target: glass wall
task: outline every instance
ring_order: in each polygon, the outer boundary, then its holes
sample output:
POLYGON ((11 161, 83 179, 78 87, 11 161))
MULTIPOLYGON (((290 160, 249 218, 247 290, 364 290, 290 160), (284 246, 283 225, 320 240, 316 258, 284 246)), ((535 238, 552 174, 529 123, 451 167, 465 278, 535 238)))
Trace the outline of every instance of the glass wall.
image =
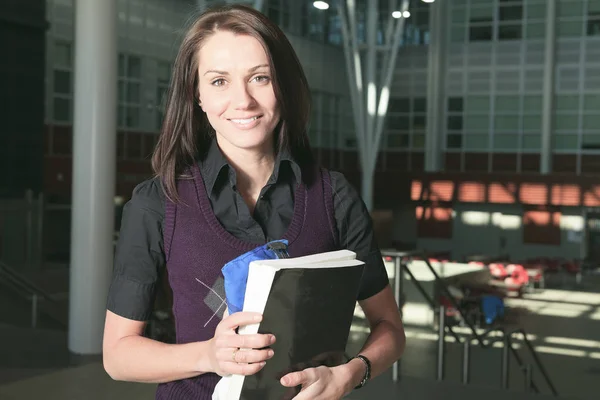
MULTIPOLYGON (((463 160, 454 167, 466 170, 465 155, 476 153, 491 155, 515 155, 513 171, 538 170, 541 143, 544 62, 546 23, 546 0, 453 0, 450 13, 450 41, 448 55, 445 146, 447 154, 454 154, 463 160), (524 166, 526 157, 537 160, 529 167, 524 166)), ((554 99, 552 144, 554 171, 584 173, 586 168, 583 162, 585 155, 600 154, 600 8, 600 0, 557 0, 554 99), (568 159, 569 166, 559 164, 568 159)), ((489 161, 484 169, 495 171, 494 162, 489 161)))
POLYGON ((451 16, 451 41, 455 43, 472 42, 506 41, 541 38, 545 33, 545 12, 546 4, 545 0, 453 0, 451 16))
POLYGON ((53 56, 52 95, 52 119, 59 123, 68 123, 72 121, 73 75, 73 51, 71 42, 61 39, 57 39, 54 41, 53 56))

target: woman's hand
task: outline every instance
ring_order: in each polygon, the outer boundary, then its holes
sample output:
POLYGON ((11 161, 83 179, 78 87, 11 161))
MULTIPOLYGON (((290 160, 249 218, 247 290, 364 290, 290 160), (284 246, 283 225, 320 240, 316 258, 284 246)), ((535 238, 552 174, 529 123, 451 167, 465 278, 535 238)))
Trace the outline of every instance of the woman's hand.
POLYGON ((292 400, 337 400, 341 398, 352 391, 362 376, 361 365, 353 363, 343 365, 331 368, 323 366, 315 368, 309 368, 298 372, 290 373, 281 378, 281 385, 288 387, 294 387, 302 384, 301 392, 292 400))
POLYGON ((210 362, 212 371, 221 376, 233 374, 246 375, 251 375, 256 373, 265 365, 265 361, 273 356, 273 350, 267 347, 275 342, 274 335, 264 334, 240 335, 236 333, 235 329, 241 326, 259 323, 262 318, 261 314, 246 312, 238 312, 224 318, 219 324, 216 329, 214 337, 210 341, 210 362))

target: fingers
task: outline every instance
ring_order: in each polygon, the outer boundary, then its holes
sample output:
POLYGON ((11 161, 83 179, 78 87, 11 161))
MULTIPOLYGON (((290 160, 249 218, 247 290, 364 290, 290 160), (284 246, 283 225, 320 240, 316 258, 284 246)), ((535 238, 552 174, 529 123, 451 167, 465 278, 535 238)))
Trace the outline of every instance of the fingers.
POLYGON ((223 369, 227 374, 246 375, 251 375, 255 374, 259 371, 267 364, 263 361, 262 362, 249 364, 240 364, 231 362, 223 363, 223 369))
POLYGON ((225 335, 219 336, 216 340, 216 346, 219 348, 234 348, 257 349, 261 349, 269 346, 276 342, 274 335, 268 334, 261 334, 239 335, 225 335))
POLYGON ((226 349, 222 349, 217 353, 217 357, 221 369, 224 373, 229 374, 251 375, 259 371, 265 364, 266 360, 272 358, 274 354, 273 350, 269 349, 261 350, 257 350, 235 349, 230 348, 226 349))
POLYGON ((260 322, 262 320, 262 316, 260 313, 244 312, 237 312, 223 319, 218 325, 217 330, 233 330, 241 326, 253 324, 260 322))
POLYGON ((302 386, 301 391, 292 400, 336 399, 341 399, 344 395, 344 387, 337 382, 334 378, 332 369, 324 366, 313 368, 309 368, 302 371, 291 373, 284 376, 281 380, 282 385, 288 387, 302 386))
POLYGON ((223 351, 220 355, 220 359, 227 362, 234 362, 239 364, 250 363, 256 363, 260 362, 265 361, 273 357, 274 353, 272 349, 257 350, 253 350, 241 349, 235 352, 233 351, 237 349, 223 349, 223 351))
POLYGON ((214 338, 212 340, 213 357, 217 365, 215 369, 219 375, 230 374, 250 375, 259 371, 264 366, 265 361, 273 357, 273 350, 268 347, 275 342, 275 337, 270 334, 258 334, 240 335, 236 333, 235 328, 246 325, 254 324, 262 321, 262 315, 258 313, 244 312, 237 312, 223 319, 217 327, 214 338))
POLYGON ((282 377, 280 381, 283 386, 290 387, 294 387, 300 385, 306 386, 313 382, 315 378, 314 369, 304 369, 306 370, 290 373, 282 377))

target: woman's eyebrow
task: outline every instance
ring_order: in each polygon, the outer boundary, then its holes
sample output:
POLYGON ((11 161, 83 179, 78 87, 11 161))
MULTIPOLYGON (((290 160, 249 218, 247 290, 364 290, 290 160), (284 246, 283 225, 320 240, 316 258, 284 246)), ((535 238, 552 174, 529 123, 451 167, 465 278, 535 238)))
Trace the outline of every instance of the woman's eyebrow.
POLYGON ((251 72, 253 72, 261 68, 265 68, 264 67, 268 68, 270 66, 267 64, 262 64, 258 65, 249 69, 248 71, 251 72))
MULTIPOLYGON (((212 70, 208 70, 203 74, 206 75, 210 73, 213 73, 221 75, 228 75, 230 74, 226 71, 211 69, 212 70)), ((255 66, 248 69, 249 72, 254 72, 259 69, 262 68, 267 68, 270 66, 267 64, 262 64, 255 66)))
POLYGON ((210 73, 213 73, 221 75, 226 75, 230 74, 226 71, 214 70, 208 70, 203 74, 206 75, 210 73))

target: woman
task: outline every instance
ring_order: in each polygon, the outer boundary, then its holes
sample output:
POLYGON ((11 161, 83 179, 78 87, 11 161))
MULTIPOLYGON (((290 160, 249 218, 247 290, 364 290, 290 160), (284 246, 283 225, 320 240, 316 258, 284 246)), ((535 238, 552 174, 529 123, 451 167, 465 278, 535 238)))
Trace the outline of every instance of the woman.
POLYGON ((389 367, 402 354, 405 339, 402 324, 373 234, 370 218, 361 200, 341 174, 317 169, 307 138, 307 125, 310 112, 309 88, 298 59, 282 31, 257 11, 243 6, 228 6, 207 11, 198 18, 185 36, 175 62, 163 129, 152 160, 157 177, 138 185, 125 208, 115 262, 115 271, 109 294, 104 339, 104 368, 116 380, 158 383, 157 399, 210 399, 216 382, 225 374, 256 374, 273 354, 267 347, 277 339, 271 335, 237 336, 235 328, 261 320, 259 315, 242 312, 223 318, 223 288, 220 269, 228 261, 261 244, 274 239, 287 238, 291 257, 348 247, 366 264, 358 299, 371 325, 371 333, 359 356, 336 368, 319 367, 288 374, 281 379, 282 386, 303 386, 297 399, 338 399, 389 367), (144 326, 151 313, 154 295, 165 267, 173 294, 177 344, 165 344, 143 337, 144 326), (253 349, 238 353, 240 347, 253 349))

